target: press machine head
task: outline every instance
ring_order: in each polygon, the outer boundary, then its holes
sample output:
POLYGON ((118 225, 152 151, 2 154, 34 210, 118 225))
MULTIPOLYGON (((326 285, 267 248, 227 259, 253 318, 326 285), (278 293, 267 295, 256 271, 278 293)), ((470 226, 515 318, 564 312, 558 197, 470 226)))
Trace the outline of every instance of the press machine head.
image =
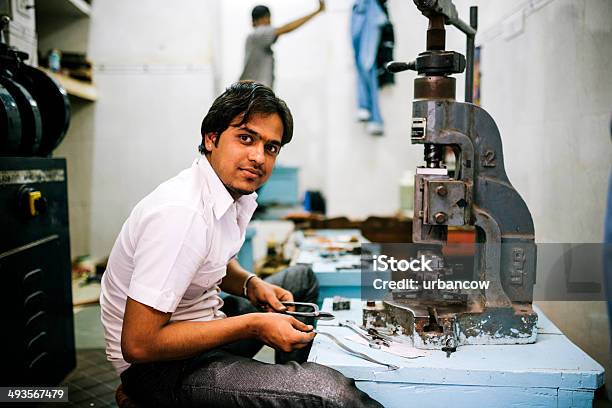
POLYGON ((505 173, 501 138, 495 122, 485 110, 471 103, 474 41, 476 31, 477 9, 472 7, 469 25, 459 19, 454 4, 449 0, 413 0, 417 7, 429 20, 427 35, 427 50, 419 54, 415 61, 409 63, 393 62, 386 68, 393 73, 413 69, 419 73, 414 82, 414 96, 412 116, 411 143, 423 145, 425 165, 417 168, 415 179, 415 194, 413 224, 413 242, 424 248, 419 254, 427 254, 435 259, 434 273, 422 274, 419 278, 452 280, 454 271, 445 263, 442 246, 447 243, 448 228, 472 226, 477 236, 472 280, 490 281, 489 288, 461 297, 457 291, 440 292, 433 298, 422 291, 396 291, 384 301, 384 315, 388 327, 394 327, 414 340, 415 346, 425 348, 440 348, 450 351, 461 344, 510 344, 535 342, 537 317, 531 305, 536 273, 536 252, 532 217, 523 199, 513 187, 505 173), (455 98, 456 80, 450 75, 464 72, 466 60, 460 53, 445 50, 445 24, 452 24, 467 35, 466 102, 458 102, 455 98), (456 169, 451 173, 443 163, 445 151, 450 148, 456 159, 456 169))

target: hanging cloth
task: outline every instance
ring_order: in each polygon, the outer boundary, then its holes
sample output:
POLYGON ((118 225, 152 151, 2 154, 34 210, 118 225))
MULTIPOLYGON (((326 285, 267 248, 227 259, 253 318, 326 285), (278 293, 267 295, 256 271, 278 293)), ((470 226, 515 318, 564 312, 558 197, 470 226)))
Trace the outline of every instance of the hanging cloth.
POLYGON ((376 60, 381 36, 381 27, 388 22, 387 17, 377 0, 356 0, 353 7, 351 19, 351 35, 357 73, 358 105, 360 109, 367 110, 370 114, 370 122, 382 125, 383 120, 378 106, 378 77, 376 60))
POLYGON ((393 24, 390 22, 388 9, 387 6, 387 0, 377 0, 387 18, 387 22, 381 27, 381 35, 379 43, 376 62, 377 66, 378 83, 379 89, 386 85, 395 83, 395 76, 386 70, 386 65, 390 62, 394 60, 393 55, 395 40, 393 24))

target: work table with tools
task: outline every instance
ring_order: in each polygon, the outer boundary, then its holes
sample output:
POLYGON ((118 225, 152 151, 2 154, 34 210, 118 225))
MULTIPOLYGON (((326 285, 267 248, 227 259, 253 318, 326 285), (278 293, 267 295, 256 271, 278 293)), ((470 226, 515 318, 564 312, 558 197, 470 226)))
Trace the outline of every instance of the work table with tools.
POLYGON ((332 311, 332 298, 325 298, 322 310, 331 312, 337 317, 333 320, 319 322, 317 329, 320 333, 329 333, 355 351, 363 353, 381 362, 396 366, 397 370, 353 356, 341 348, 329 337, 322 335, 316 336, 308 361, 332 367, 347 376, 355 379, 357 386, 388 408, 410 406, 428 407, 451 406, 459 407, 488 406, 499 406, 500 401, 504 401, 503 406, 591 407, 595 391, 604 382, 604 369, 573 343, 535 306, 538 316, 538 335, 536 344, 514 345, 481 345, 461 346, 449 357, 442 350, 426 350, 426 356, 408 359, 391 354, 382 349, 375 349, 348 339, 356 336, 348 327, 338 327, 338 323, 348 320, 361 324, 362 318, 362 301, 352 298, 350 310, 332 311))
POLYGON ((336 296, 351 297, 360 297, 361 275, 361 253, 355 249, 361 250, 361 244, 369 242, 358 229, 319 229, 321 230, 295 231, 290 238, 291 244, 296 247, 292 257, 291 264, 309 265, 317 277, 320 287, 319 304, 326 297, 336 296))

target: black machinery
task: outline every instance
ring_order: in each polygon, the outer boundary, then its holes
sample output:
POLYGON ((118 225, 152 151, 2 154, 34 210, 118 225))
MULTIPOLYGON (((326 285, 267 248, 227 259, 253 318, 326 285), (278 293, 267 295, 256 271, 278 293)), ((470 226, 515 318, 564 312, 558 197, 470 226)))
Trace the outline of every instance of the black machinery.
POLYGON ((415 201, 413 221, 413 241, 419 248, 418 256, 425 255, 432 259, 433 271, 416 275, 418 282, 441 279, 449 280, 457 272, 446 262, 443 253, 449 226, 474 228, 476 233, 474 265, 471 280, 489 281, 489 288, 473 291, 447 290, 427 293, 420 287, 411 291, 394 291, 388 294, 380 307, 370 303, 364 310, 364 324, 372 326, 383 325, 394 333, 408 337, 416 347, 440 349, 451 352, 462 344, 515 344, 536 342, 537 316, 531 305, 536 272, 536 252, 532 217, 525 203, 508 179, 504 169, 502 143, 496 123, 485 110, 471 103, 473 54, 476 29, 477 10, 472 6, 470 26, 459 19, 454 4, 449 0, 413 0, 417 7, 430 20, 427 35, 427 50, 410 63, 393 62, 388 65, 389 72, 415 70, 420 75, 415 79, 412 118, 411 143, 425 145, 425 166, 417 168, 415 179, 415 201), (445 50, 445 24, 453 24, 467 35, 466 102, 455 101, 455 79, 449 75, 464 72, 466 60, 460 53, 445 50), (447 149, 451 149, 456 159, 456 169, 451 173, 442 162, 447 149))
MULTIPOLYGON (((71 287, 71 272, 65 159, 48 157, 66 133, 70 116, 70 105, 65 91, 44 72, 23 63, 28 56, 6 44, 3 36, 0 47, 0 304, 3 311, 3 333, 0 342, 4 355, 0 372, 0 386, 28 386, 57 385, 76 366, 71 287)), ((0 34, 9 25, 9 17, 1 16, 0 34)))

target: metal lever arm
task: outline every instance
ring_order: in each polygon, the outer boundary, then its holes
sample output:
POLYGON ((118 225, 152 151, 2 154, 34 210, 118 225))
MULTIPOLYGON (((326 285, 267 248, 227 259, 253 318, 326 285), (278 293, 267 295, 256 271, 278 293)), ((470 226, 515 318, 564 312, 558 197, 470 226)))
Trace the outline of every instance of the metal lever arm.
POLYGON ((408 70, 412 70, 416 71, 416 63, 415 61, 407 62, 392 61, 388 63, 387 63, 385 67, 386 70, 391 73, 397 73, 402 72, 408 70))

